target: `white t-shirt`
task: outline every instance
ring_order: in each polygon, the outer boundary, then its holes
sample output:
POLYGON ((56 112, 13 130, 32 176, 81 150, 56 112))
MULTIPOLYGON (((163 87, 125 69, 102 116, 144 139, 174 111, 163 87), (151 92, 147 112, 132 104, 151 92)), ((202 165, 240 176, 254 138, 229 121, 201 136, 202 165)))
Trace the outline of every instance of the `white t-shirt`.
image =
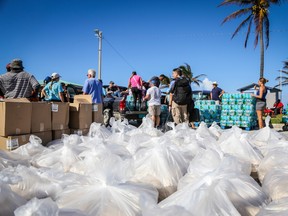
POLYGON ((148 95, 149 93, 150 97, 150 100, 148 102, 149 106, 156 105, 161 105, 161 91, 158 87, 154 86, 152 87, 151 87, 148 89, 146 94, 148 95))

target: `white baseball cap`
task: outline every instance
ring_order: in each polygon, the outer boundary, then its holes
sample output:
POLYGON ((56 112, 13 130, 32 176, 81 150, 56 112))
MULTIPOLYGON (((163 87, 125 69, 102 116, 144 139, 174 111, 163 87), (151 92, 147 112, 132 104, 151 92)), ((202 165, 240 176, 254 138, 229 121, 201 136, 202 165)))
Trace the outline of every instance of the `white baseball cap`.
POLYGON ((52 72, 51 78, 54 79, 62 77, 58 74, 59 73, 54 72, 53 74, 52 72))
POLYGON ((214 85, 218 85, 218 84, 215 80, 212 84, 214 85))

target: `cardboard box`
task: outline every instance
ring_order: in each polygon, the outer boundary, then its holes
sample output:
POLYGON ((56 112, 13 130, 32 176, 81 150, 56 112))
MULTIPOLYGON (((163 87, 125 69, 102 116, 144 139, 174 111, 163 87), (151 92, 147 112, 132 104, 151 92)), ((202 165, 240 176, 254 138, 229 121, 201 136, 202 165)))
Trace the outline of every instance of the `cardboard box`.
POLYGON ((70 134, 70 129, 66 129, 62 130, 52 130, 52 140, 61 139, 63 134, 71 135, 70 134))
MULTIPOLYGON (((97 103, 99 104, 92 104, 92 122, 101 123, 103 123, 104 120, 103 115, 103 104, 101 103, 97 103)), ((74 103, 92 103, 92 100, 91 95, 75 95, 74 98, 74 103)))
POLYGON ((51 131, 51 104, 44 102, 32 102, 32 112, 31 129, 31 133, 47 131, 51 131))
POLYGON ((6 137, 0 136, 0 148, 1 150, 5 150, 10 151, 15 149, 22 145, 27 144, 29 142, 30 134, 26 134, 24 135, 8 136, 6 137))
POLYGON ((72 103, 71 105, 70 103, 69 114, 69 127, 73 129, 82 129, 89 128, 92 122, 92 104, 86 103, 72 103))
POLYGON ((4 137, 17 135, 24 134, 30 134, 31 130, 31 121, 32 105, 29 100, 28 100, 24 98, 22 99, 5 99, 2 101, 0 101, 0 136, 4 136, 4 137))
POLYGON ((104 119, 103 113, 102 109, 103 111, 103 104, 92 104, 92 122, 101 123, 103 123, 104 119))
POLYGON ((50 142, 52 141, 52 131, 50 130, 51 131, 46 131, 33 133, 33 135, 37 136, 38 137, 42 140, 42 145, 45 146, 50 142))
POLYGON ((69 103, 54 102, 50 104, 51 106, 51 116, 52 122, 51 120, 52 130, 61 130, 68 129, 69 127, 69 103))
POLYGON ((75 95, 74 98, 74 103, 88 103, 92 104, 92 99, 91 95, 75 95))
POLYGON ((87 129, 70 129, 70 134, 76 134, 80 136, 84 136, 88 135, 89 131, 88 127, 87 129))

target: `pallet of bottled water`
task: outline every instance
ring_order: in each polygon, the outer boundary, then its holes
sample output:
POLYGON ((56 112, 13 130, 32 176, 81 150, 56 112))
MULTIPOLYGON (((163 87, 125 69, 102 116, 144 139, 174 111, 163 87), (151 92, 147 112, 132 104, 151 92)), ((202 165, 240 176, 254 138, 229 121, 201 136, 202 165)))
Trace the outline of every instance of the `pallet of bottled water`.
POLYGON ((208 125, 212 124, 214 122, 220 123, 221 109, 221 105, 217 104, 216 103, 214 100, 196 100, 195 103, 195 108, 199 109, 200 115, 200 122, 204 122, 208 125))
POLYGON ((250 94, 246 93, 236 93, 232 94, 224 93, 222 99, 222 108, 220 121, 220 125, 222 128, 231 127, 234 125, 249 130, 257 125, 257 117, 255 107, 256 103, 256 99, 250 94))

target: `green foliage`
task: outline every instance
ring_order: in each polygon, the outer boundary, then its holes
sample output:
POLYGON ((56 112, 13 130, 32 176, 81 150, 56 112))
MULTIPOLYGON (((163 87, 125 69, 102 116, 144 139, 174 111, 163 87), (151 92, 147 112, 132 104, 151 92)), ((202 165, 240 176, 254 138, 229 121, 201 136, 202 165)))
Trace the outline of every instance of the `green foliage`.
POLYGON ((282 118, 283 114, 279 114, 279 115, 274 116, 276 117, 271 118, 271 123, 274 124, 281 124, 282 122, 282 118))
POLYGON ((194 77, 193 74, 192 70, 190 65, 186 63, 185 62, 183 66, 182 64, 179 68, 182 70, 182 74, 186 77, 189 78, 190 82, 191 82, 199 86, 201 85, 199 84, 203 82, 199 79, 202 77, 203 77, 207 76, 205 74, 201 74, 194 77))
POLYGON ((238 34, 240 30, 247 26, 248 26, 245 40, 244 47, 246 48, 251 30, 253 23, 255 28, 254 30, 255 36, 254 45, 255 49, 260 38, 260 77, 264 77, 264 36, 265 38, 265 48, 267 49, 269 45, 269 34, 270 30, 269 29, 270 25, 268 17, 269 13, 269 9, 271 4, 275 4, 279 5, 283 2, 280 0, 259 0, 255 1, 235 0, 225 0, 218 6, 232 5, 236 5, 241 7, 241 9, 234 12, 228 16, 223 20, 222 24, 233 19, 235 19, 245 15, 247 16, 240 24, 236 29, 232 36, 232 38, 238 34))

